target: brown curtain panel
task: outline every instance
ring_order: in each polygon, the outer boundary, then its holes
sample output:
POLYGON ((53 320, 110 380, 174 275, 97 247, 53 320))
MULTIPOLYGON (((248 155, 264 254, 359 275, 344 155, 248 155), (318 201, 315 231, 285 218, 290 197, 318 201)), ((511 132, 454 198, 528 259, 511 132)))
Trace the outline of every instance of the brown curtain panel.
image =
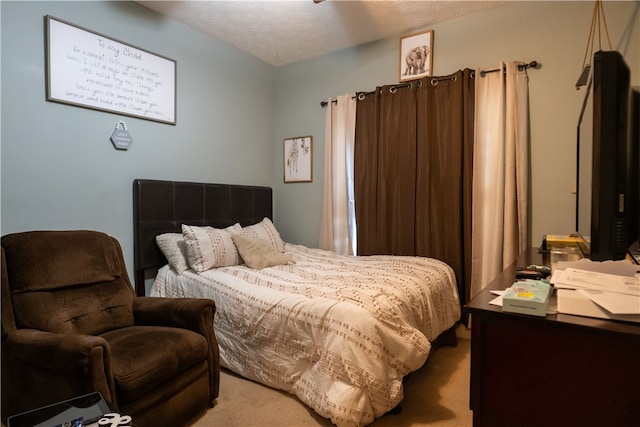
POLYGON ((450 76, 429 78, 414 81, 407 85, 393 85, 378 87, 374 93, 359 97, 356 115, 356 132, 354 162, 354 185, 359 255, 383 254, 424 256, 439 259, 450 265, 455 271, 462 305, 468 300, 471 259, 471 197, 473 146, 474 82, 472 70, 462 70, 450 76))
POLYGON ((398 90, 393 86, 383 86, 357 103, 356 118, 356 140, 354 152, 354 188, 356 203, 356 218, 358 235, 366 236, 362 240, 358 237, 358 254, 381 254, 414 255, 415 212, 416 134, 416 84, 412 84, 398 90), (362 200, 358 209, 358 199, 362 200), (375 236, 374 240, 366 237, 375 236), (359 119, 362 110, 363 118, 359 119))

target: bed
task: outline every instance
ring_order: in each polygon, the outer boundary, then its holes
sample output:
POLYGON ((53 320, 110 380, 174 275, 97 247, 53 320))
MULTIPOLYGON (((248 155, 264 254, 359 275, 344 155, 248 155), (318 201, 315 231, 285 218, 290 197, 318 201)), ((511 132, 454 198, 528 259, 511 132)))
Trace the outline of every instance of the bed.
POLYGON ((154 279, 149 295, 161 297, 206 297, 216 301, 215 329, 220 348, 221 365, 244 377, 293 394, 319 414, 339 426, 365 426, 399 405, 403 397, 403 378, 422 366, 437 342, 455 340, 454 326, 461 316, 454 272, 448 265, 430 258, 382 256, 352 257, 283 241, 272 221, 272 190, 268 187, 147 180, 134 180, 134 253, 136 293, 145 295, 145 280, 154 279), (194 249, 191 231, 205 230, 218 236, 232 237, 240 260, 209 268, 196 259, 190 269, 174 267, 175 261, 171 253, 171 266, 156 242, 156 236, 183 236, 189 248, 194 249), (265 268, 255 268, 254 260, 262 261, 263 250, 278 259, 265 268), (254 251, 257 242, 265 246, 254 251))

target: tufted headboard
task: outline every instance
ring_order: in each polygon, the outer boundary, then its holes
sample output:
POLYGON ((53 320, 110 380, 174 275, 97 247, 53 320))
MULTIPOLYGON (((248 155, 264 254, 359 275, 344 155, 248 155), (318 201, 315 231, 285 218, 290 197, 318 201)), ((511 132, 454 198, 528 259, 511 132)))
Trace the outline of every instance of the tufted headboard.
POLYGON ((154 271, 166 264, 166 259, 157 246, 155 239, 156 235, 170 232, 181 233, 181 224, 198 225, 207 225, 217 228, 224 228, 237 222, 244 226, 254 224, 267 217, 273 220, 273 210, 272 191, 271 187, 169 181, 137 179, 133 183, 134 262, 135 276, 135 287, 137 295, 141 296, 145 295, 145 280, 147 271, 154 271))

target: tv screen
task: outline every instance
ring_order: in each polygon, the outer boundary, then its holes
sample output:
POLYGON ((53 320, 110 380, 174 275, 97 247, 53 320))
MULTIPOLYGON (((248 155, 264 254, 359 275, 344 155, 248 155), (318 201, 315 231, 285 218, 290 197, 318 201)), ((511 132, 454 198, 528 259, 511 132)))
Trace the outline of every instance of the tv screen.
POLYGON ((593 260, 617 260, 625 257, 630 246, 639 239, 640 215, 640 144, 638 131, 640 111, 638 107, 638 92, 630 87, 630 71, 621 54, 616 51, 599 51, 594 54, 592 81, 592 103, 591 144, 585 134, 589 129, 588 123, 579 129, 578 199, 577 231, 589 240, 589 257, 593 260), (585 204, 590 215, 585 214, 585 204))

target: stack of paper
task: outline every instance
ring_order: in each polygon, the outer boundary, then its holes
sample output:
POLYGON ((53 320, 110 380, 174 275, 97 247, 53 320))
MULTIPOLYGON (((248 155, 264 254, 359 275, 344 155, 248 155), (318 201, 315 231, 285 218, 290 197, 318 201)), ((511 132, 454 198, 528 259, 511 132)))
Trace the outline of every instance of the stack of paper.
POLYGON ((562 313, 640 322, 640 276, 626 276, 572 268, 555 271, 551 281, 558 290, 558 312, 562 313))

